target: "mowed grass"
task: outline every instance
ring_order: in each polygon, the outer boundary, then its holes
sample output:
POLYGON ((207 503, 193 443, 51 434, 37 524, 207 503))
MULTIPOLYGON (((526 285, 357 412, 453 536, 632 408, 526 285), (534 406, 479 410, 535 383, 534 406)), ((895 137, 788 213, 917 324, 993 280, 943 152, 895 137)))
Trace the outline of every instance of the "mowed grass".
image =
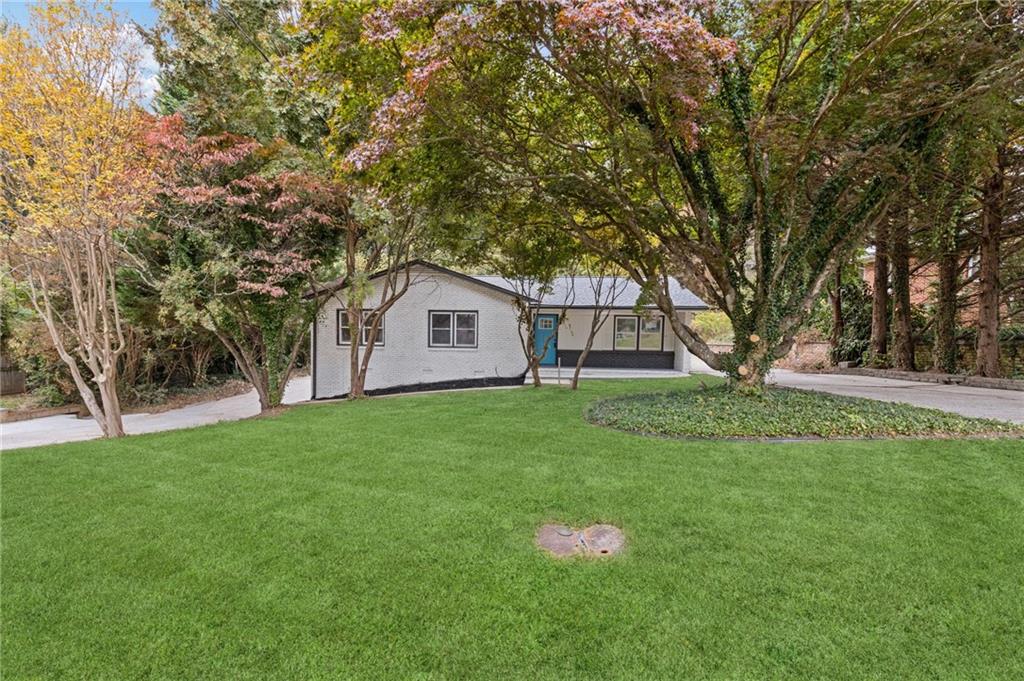
POLYGON ((808 442, 790 443, 684 441, 643 437, 590 425, 581 416, 588 402, 615 394, 694 387, 697 381, 590 382, 577 394, 561 388, 499 390, 392 398, 301 407, 272 418, 132 438, 8 452, 2 455, 2 670, 4 679, 317 679, 336 678, 465 679, 830 678, 1020 678, 1024 676, 1024 452, 1021 440, 808 442), (625 529, 629 543, 625 554, 610 560, 555 560, 533 547, 535 529, 548 520, 579 526, 608 521, 625 529))

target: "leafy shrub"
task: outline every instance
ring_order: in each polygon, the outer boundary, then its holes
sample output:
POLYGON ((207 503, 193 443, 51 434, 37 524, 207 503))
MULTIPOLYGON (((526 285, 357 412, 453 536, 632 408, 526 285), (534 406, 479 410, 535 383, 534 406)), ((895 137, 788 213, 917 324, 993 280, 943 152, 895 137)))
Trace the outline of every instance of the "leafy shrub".
MULTIPOLYGON (((840 288, 843 314, 843 332, 831 352, 829 357, 834 364, 843 361, 860 361, 869 348, 871 329, 871 311, 872 307, 871 294, 867 284, 859 280, 844 283, 840 288)), ((827 338, 831 338, 833 330, 832 313, 827 297, 823 296, 812 316, 810 325, 827 338)))
POLYGON ((35 388, 31 392, 34 403, 41 407, 56 407, 63 406, 72 402, 72 399, 53 384, 45 384, 35 388))
POLYGON ((153 405, 163 403, 168 398, 168 390, 164 387, 160 385, 152 383, 144 383, 128 387, 128 396, 131 404, 140 405, 153 405))
POLYGON ((79 401, 78 392, 65 363, 61 360, 46 328, 36 315, 27 313, 19 316, 10 326, 10 335, 6 340, 7 349, 15 363, 26 374, 26 386, 29 392, 40 395, 40 403, 46 406, 61 406, 79 401))
POLYGON ((724 312, 716 311, 706 311, 695 313, 693 321, 693 327, 706 342, 720 343, 733 342, 733 332, 730 320, 724 312))

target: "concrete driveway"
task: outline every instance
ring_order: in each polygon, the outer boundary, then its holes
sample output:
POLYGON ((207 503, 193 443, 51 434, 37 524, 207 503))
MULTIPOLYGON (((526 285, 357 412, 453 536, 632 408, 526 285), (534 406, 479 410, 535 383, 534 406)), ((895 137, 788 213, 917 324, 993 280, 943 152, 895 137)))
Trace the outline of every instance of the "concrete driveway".
POLYGON ((995 419, 1017 423, 1024 423, 1024 391, 992 389, 840 374, 804 374, 781 369, 774 369, 769 380, 781 386, 813 390, 840 395, 867 398, 891 402, 899 402, 956 413, 966 416, 995 419))
MULTIPOLYGON (((259 400, 254 390, 245 394, 153 414, 142 413, 125 415, 123 421, 128 434, 137 434, 185 428, 252 417, 259 413, 259 400)), ((0 424, 0 450, 5 451, 18 448, 85 440, 99 438, 102 434, 94 419, 79 419, 72 415, 61 415, 4 424, 0 424)), ((305 376, 292 379, 287 386, 284 397, 285 404, 304 401, 310 399, 310 378, 305 376)))

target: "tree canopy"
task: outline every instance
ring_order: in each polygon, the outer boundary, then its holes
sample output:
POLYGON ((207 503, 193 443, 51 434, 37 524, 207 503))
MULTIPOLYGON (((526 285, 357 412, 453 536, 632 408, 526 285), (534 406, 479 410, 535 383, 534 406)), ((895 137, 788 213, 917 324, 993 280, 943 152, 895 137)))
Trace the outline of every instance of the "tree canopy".
POLYGON ((665 287, 666 276, 676 275, 731 318, 737 343, 730 354, 713 353, 694 330, 670 315, 676 334, 700 358, 756 389, 774 358, 784 355, 836 264, 884 213, 909 158, 921 153, 944 119, 965 102, 1002 88, 1020 87, 1021 52, 1004 42, 1021 40, 1005 10, 994 4, 976 12, 974 3, 698 3, 675 0, 629 1, 568 0, 560 2, 475 3, 385 3, 364 14, 362 41, 402 55, 407 81, 380 105, 373 118, 374 135, 351 151, 348 162, 359 168, 422 147, 457 140, 471 161, 470 181, 524 193, 595 250, 605 250, 644 287, 666 313, 674 312, 665 287), (947 59, 949 35, 964 36, 955 69, 947 59))

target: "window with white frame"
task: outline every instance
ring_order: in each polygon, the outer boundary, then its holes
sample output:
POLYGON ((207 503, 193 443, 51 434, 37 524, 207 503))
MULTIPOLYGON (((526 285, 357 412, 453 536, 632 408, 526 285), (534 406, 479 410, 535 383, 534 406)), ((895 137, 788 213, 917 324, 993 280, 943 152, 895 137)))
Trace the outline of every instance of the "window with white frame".
MULTIPOLYGON (((346 309, 338 309, 337 314, 337 345, 351 345, 351 332, 346 309)), ((370 335, 370 331, 374 320, 373 316, 374 310, 361 310, 360 345, 366 345, 370 335)), ((373 346, 383 346, 385 342, 385 316, 382 312, 373 346)))
POLYGON ((617 315, 614 319, 614 329, 613 348, 617 351, 661 351, 663 347, 663 316, 644 317, 636 315, 617 315))
POLYGON ((428 347, 476 348, 478 344, 478 313, 474 311, 441 311, 433 310, 428 313, 429 324, 428 333, 428 347))

